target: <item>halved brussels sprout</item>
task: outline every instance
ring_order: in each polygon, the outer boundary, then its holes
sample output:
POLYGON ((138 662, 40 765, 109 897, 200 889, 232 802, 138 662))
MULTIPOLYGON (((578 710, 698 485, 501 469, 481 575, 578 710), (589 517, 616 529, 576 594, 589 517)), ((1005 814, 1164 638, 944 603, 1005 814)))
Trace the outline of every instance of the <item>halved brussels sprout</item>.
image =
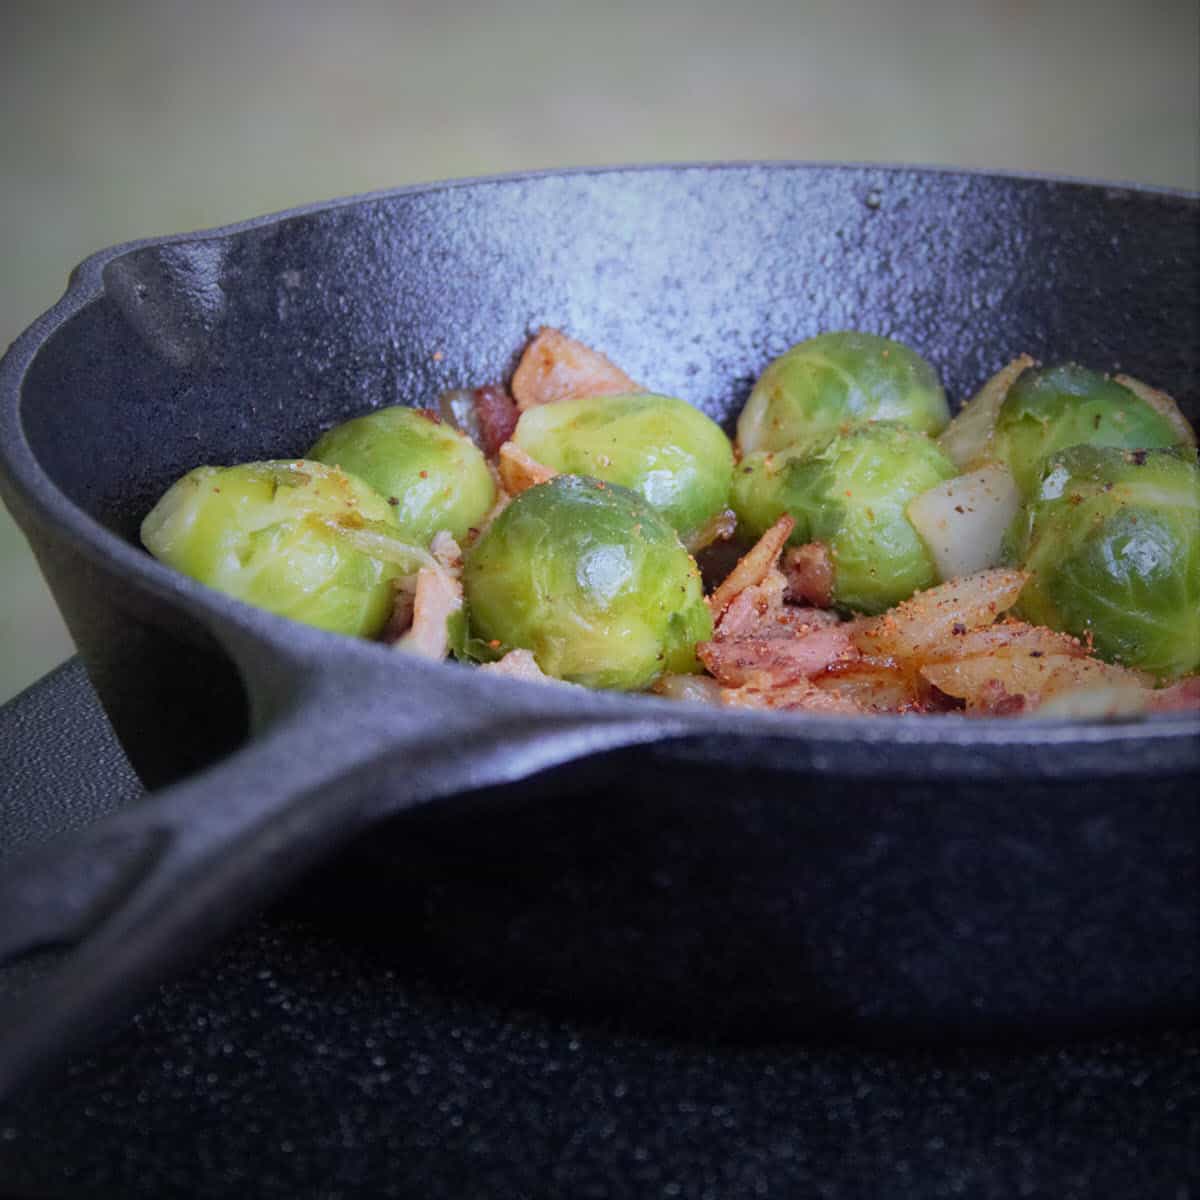
POLYGON ((635 490, 670 522, 685 541, 697 533, 727 506, 733 466, 732 450, 728 439, 716 423, 683 400, 655 394, 644 393, 585 397, 542 405, 523 412, 512 440, 535 460, 560 472, 589 476, 635 490))
POLYGON ((849 331, 823 334, 798 344, 769 364, 755 385, 740 416, 736 430, 741 453, 782 450, 841 432, 855 424, 871 421, 891 421, 933 436, 945 427, 950 418, 946 396, 932 366, 915 351, 901 343, 872 334, 849 331))
POLYGON ((1200 670, 1200 471, 1193 450, 1123 450, 1112 447, 1076 446, 1046 459, 1035 492, 1015 521, 1009 537, 1010 556, 1032 574, 1017 605, 1024 619, 1092 640, 1098 654, 1107 660, 1169 678, 1200 670))
POLYGON ((202 465, 173 484, 146 517, 141 528, 141 540, 156 558, 209 586, 274 613, 330 631, 369 637, 380 632, 391 610, 393 591, 390 582, 403 568, 363 549, 356 536, 373 529, 392 537, 397 534, 390 506, 364 482, 342 471, 314 462, 304 460, 253 463, 224 468, 202 465))
POLYGON ((458 542, 465 539, 470 529, 478 526, 495 501, 495 485, 482 454, 469 437, 417 410, 395 405, 347 421, 326 432, 310 450, 308 458, 343 468, 365 480, 393 505, 396 523, 404 537, 426 547, 436 532, 446 529, 458 542))
MULTIPOLYGON (((1107 376, 1072 363, 1046 368, 1027 366, 1014 373, 1010 367, 996 376, 966 405, 943 436, 943 444, 965 468, 989 459, 1007 463, 1022 493, 1028 493, 1039 482, 1043 460, 1053 453, 1077 445, 1106 446, 1134 449, 1195 445, 1195 435, 1171 398, 1131 379, 1107 376)), ((1017 359, 1012 367, 1031 362, 1017 359)))
POLYGON ((712 625, 698 569, 671 526, 636 494, 613 484, 562 474, 519 495, 499 515, 466 555, 464 582, 474 643, 496 658, 518 647, 533 651, 540 669, 551 676, 595 687, 628 690, 645 689, 664 673, 678 674, 696 670, 695 644, 711 637, 712 625))
POLYGON ((904 511, 913 498, 955 475, 955 467, 930 438, 893 423, 875 423, 850 430, 817 449, 753 454, 742 460, 734 475, 733 505, 745 534, 757 538, 785 512, 797 520, 790 543, 825 542, 834 568, 833 601, 838 607, 874 614, 939 581, 933 556, 904 511))

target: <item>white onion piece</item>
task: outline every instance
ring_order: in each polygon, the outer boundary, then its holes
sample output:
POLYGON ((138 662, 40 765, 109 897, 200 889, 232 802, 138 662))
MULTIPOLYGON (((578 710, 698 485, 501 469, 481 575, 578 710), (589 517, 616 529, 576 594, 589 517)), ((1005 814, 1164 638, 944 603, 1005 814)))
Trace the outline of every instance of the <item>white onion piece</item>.
POLYGON ((713 678, 702 675, 668 675, 661 676, 652 690, 658 695, 678 701, 721 705, 721 685, 713 678))
POLYGON ((1019 495, 1010 472, 1003 464, 989 463, 979 469, 940 484, 914 498, 906 508, 906 515, 929 549, 942 580, 954 579, 1000 565, 1002 541, 1019 508, 1019 495))
POLYGON ((1095 719, 1116 718, 1144 713, 1148 709, 1152 691, 1134 682, 1124 682, 1120 684, 1076 688, 1056 694, 1033 710, 1037 716, 1054 718, 1095 719))
POLYGON ((967 402, 937 439, 940 446, 960 470, 976 466, 988 458, 996 418, 1010 388, 1024 371, 1035 365, 1035 361, 1028 355, 1022 354, 998 371, 983 384, 978 393, 967 402))

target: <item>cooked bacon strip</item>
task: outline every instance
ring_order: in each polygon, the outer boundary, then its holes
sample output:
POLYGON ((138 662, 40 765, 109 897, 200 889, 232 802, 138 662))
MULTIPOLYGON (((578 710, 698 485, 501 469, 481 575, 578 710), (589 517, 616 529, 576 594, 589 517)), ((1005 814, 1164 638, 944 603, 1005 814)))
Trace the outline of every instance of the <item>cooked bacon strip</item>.
POLYGON ((474 410, 484 453, 490 458, 496 456, 502 445, 511 438, 519 417, 519 412, 513 400, 501 386, 490 385, 475 389, 472 394, 474 410))
POLYGON ((499 472, 504 488, 510 497, 514 497, 531 487, 549 480, 555 477, 556 471, 539 463, 513 442, 509 441, 500 446, 498 464, 499 472))
POLYGON ((821 690, 808 681, 800 681, 787 686, 763 688, 753 684, 737 688, 726 688, 721 691, 722 702, 728 706, 780 711, 854 715, 860 715, 865 711, 852 700, 835 692, 821 690))
POLYGON ((697 655, 713 676, 726 686, 737 687, 748 684, 766 687, 785 685, 822 672, 834 662, 851 660, 858 655, 846 632, 839 627, 816 630, 800 638, 748 638, 704 642, 697 645, 697 655))
POLYGON ((824 542, 811 542, 785 551, 782 566, 788 585, 788 599, 797 603, 813 605, 819 608, 830 608, 833 602, 834 570, 828 547, 824 542))
POLYGON ((751 637, 766 638, 791 638, 803 636, 815 629, 839 625, 840 620, 836 613, 828 610, 796 606, 784 603, 786 584, 781 572, 773 568, 762 583, 745 589, 737 595, 716 623, 714 637, 718 640, 732 640, 751 637))
POLYGON ((542 327, 527 347, 512 378, 511 390, 520 411, 543 404, 574 397, 632 392, 641 390, 637 383, 600 353, 552 328, 542 327))
POLYGON ((866 661, 851 661, 832 663, 828 669, 812 680, 813 685, 821 690, 835 693, 855 703, 865 712, 880 713, 892 713, 925 711, 931 707, 943 707, 931 703, 929 697, 920 695, 908 673, 894 668, 866 661))
POLYGON ((711 612, 718 621, 736 596, 747 588, 761 584, 776 564, 780 553, 795 525, 794 519, 786 514, 778 519, 740 560, 708 600, 711 612))
POLYGON ((783 610, 783 597, 786 585, 782 574, 773 567, 761 583, 748 587, 737 594, 715 623, 715 639, 733 639, 754 636, 767 636, 767 628, 773 631, 777 628, 776 619, 783 610))

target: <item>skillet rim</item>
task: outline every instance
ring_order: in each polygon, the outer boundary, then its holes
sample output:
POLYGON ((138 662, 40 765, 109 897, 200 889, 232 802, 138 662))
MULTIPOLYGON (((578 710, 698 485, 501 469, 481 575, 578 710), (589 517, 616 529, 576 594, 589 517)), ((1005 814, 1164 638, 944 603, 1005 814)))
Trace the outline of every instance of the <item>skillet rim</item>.
MULTIPOLYGON (((42 467, 25 435, 21 409, 25 376, 45 343, 74 317, 105 294, 103 270, 116 259, 145 248, 222 239, 317 214, 407 196, 571 177, 722 171, 782 171, 863 172, 1022 182, 1200 202, 1200 191, 1042 173, 886 163, 785 160, 736 160, 576 167, 475 176, 412 184, 313 202, 202 230, 155 236, 116 244, 89 255, 70 272, 65 293, 18 336, 0 361, 0 496, 17 512, 15 500, 69 542, 73 551, 105 570, 117 569, 128 582, 159 600, 178 606, 209 628, 219 622, 267 644, 275 651, 299 652, 314 665, 335 657, 364 653, 377 663, 398 658, 386 647, 301 625, 227 596, 170 569, 102 525, 66 496, 42 467)), ((1012 747, 1106 747, 1110 774, 1122 745, 1150 743, 1182 758, 1175 769, 1194 770, 1200 751, 1188 741, 1200 737, 1200 714, 1168 713, 1113 720, 1024 717, 982 720, 952 714, 878 715, 869 718, 733 710, 720 713, 728 735, 784 740, 989 751, 1012 747)), ((406 659, 401 665, 417 683, 488 691, 528 696, 529 683, 476 675, 472 684, 463 665, 406 659)), ((588 692, 588 707, 632 716, 671 716, 670 725, 688 724, 689 706, 654 697, 588 692)), ((557 684, 534 685, 560 701, 557 684)), ((1074 777, 1090 772, 1049 770, 1048 775, 1074 777)), ((1146 765, 1140 754, 1129 770, 1143 772, 1146 765)), ((703 734, 711 723, 697 720, 695 733, 703 734)))

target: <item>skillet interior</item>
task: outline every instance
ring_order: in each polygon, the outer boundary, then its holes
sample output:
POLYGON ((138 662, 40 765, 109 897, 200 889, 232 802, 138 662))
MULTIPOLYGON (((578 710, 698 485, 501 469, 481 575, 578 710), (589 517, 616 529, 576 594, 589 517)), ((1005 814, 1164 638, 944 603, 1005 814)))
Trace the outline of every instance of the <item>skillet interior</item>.
POLYGON ((109 528, 134 539, 140 518, 170 481, 200 461, 222 463, 301 453, 329 425, 382 403, 430 404, 442 389, 506 378, 526 338, 542 323, 559 326, 601 348, 645 384, 692 401, 729 428, 763 364, 795 341, 823 330, 856 327, 906 340, 931 358, 957 404, 1017 351, 1136 374, 1178 396, 1193 422, 1200 417, 1200 319, 1195 264, 1200 244, 1193 201, 1177 195, 1005 177, 866 168, 728 167, 585 173, 486 182, 368 199, 221 235, 139 248, 111 260, 104 270, 105 295, 65 325, 39 355, 25 383, 22 422, 38 460, 68 496, 109 528))
MULTIPOLYGON (((900 337, 933 360, 957 403, 1016 351, 1126 370, 1176 394, 1196 421, 1200 346, 1195 201, 1176 195, 1024 179, 885 169, 744 166, 555 175, 398 193, 217 234, 130 249, 104 266, 104 293, 51 336, 25 377, 21 422, 34 454, 57 486, 99 522, 128 540, 157 494, 191 465, 298 454, 328 425, 380 403, 429 403, 441 389, 505 377, 531 329, 553 323, 597 346, 651 387, 687 397, 730 427, 755 376, 769 357, 818 330, 851 326, 900 337)), ((859 787, 827 783, 802 823, 779 815, 810 782, 757 773, 732 754, 718 779, 728 809, 710 812, 700 837, 691 798, 711 799, 715 768, 669 754, 613 759, 579 781, 606 816, 576 820, 541 796, 490 821, 455 813, 408 818, 388 866, 420 885, 408 893, 347 891, 356 920, 444 957, 457 969, 500 976, 524 995, 601 996, 603 1010, 636 1019, 659 1011, 677 1029, 690 1008, 707 1029, 785 1013, 775 1028, 891 1020, 909 1028, 1097 1018, 1168 1007, 1197 980, 1178 880, 1194 869, 1194 780, 1165 781, 1152 814, 1134 790, 1100 803, 1083 788, 1015 797, 1003 789, 859 787), (1031 938, 1040 975, 1019 988, 987 976, 991 961, 1031 938), (1122 919, 1120 970, 1080 971, 1112 948, 1115 913, 1122 919), (947 982, 946 963, 987 938, 973 973, 947 982), (857 945, 845 933, 899 907, 909 910, 857 945), (811 854, 832 862, 829 885, 800 886, 811 854), (1038 830, 1029 811, 1062 802, 1066 821, 1038 830), (870 818, 883 804, 908 815, 902 836, 870 818), (892 883, 872 902, 861 887, 891 862, 892 883), (527 888, 514 890, 506 864, 525 861, 527 888), (1064 927, 1093 931, 1064 956, 1064 927), (1044 906, 1027 903, 1040 878, 1053 880, 1044 906), (641 855, 595 854, 637 838, 641 855), (1123 846, 1137 845, 1138 870, 1130 877, 1123 846), (632 962, 636 987, 612 982, 632 962), (773 947, 773 969, 762 974, 763 946, 773 947), (1150 951, 1164 918, 1173 934, 1150 951), (1062 886, 1077 868, 1083 891, 1062 886)), ((198 628, 174 613, 99 605, 70 555, 43 545, 39 552, 110 714, 143 778, 157 784, 216 756, 245 733, 237 676, 198 628)))

